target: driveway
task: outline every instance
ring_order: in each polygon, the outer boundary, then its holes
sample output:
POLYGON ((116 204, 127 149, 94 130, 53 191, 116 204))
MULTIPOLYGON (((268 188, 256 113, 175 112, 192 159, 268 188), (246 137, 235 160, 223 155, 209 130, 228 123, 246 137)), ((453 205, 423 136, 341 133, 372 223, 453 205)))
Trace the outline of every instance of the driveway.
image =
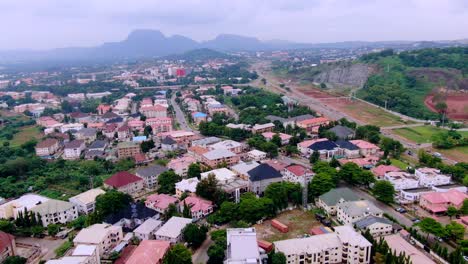
POLYGON ((41 238, 21 237, 17 237, 16 242, 21 244, 28 245, 35 247, 40 247, 41 249, 41 259, 44 260, 49 260, 55 258, 56 255, 54 251, 63 244, 66 240, 67 239, 55 239, 47 238, 39 239, 41 238))

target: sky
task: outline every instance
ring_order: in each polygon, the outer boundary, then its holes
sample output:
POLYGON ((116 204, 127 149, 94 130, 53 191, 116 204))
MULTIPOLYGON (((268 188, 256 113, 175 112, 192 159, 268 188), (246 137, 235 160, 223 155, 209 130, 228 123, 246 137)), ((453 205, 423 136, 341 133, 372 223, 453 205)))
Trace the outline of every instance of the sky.
POLYGON ((468 0, 227 0, 44 0, 0 0, 0 50, 33 49, 47 49, 67 47, 95 46, 103 43, 123 40, 134 29, 156 29, 167 35, 180 34, 199 41, 211 39, 220 34, 236 34, 256 37, 263 40, 284 40, 307 43, 315 43, 349 41, 418 40, 447 40, 468 38, 468 0))

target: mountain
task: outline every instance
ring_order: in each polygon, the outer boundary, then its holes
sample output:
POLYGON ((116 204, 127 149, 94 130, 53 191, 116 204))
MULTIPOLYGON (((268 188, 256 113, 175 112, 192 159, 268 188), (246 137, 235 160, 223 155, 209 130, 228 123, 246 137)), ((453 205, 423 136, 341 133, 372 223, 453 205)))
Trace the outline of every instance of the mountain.
POLYGON ((162 57, 164 58, 162 59, 175 60, 197 61, 203 61, 213 59, 227 59, 233 57, 229 55, 228 54, 211 49, 207 48, 201 48, 199 49, 192 50, 179 54, 175 54, 162 57))

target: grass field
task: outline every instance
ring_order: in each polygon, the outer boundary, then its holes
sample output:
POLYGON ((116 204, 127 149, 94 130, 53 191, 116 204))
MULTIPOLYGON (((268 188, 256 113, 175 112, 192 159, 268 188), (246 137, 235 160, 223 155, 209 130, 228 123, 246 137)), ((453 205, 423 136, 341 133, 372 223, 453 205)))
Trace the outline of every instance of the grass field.
MULTIPOLYGON (((437 133, 440 132, 446 131, 446 130, 432 126, 419 126, 417 127, 411 127, 396 129, 393 130, 396 134, 413 142, 418 143, 431 143, 432 141, 432 136, 437 133)), ((467 131, 463 131, 459 133, 464 137, 468 137, 468 133, 467 131)))
POLYGON ((457 147, 450 149, 436 149, 435 151, 439 152, 446 157, 456 161, 459 162, 467 162, 468 160, 468 146, 463 146, 465 147, 457 147))
POLYGON ((351 116, 368 124, 377 126, 381 127, 394 126, 414 123, 410 121, 404 121, 399 117, 385 111, 379 108, 357 101, 350 103, 346 103, 339 105, 333 105, 347 114, 351 116))
POLYGON ((19 133, 15 134, 13 138, 10 142, 10 146, 14 147, 19 146, 24 143, 32 139, 40 140, 42 138, 42 134, 38 127, 36 126, 26 126, 28 127, 23 127, 21 128, 19 133))
POLYGON ((407 170, 406 169, 408 166, 409 165, 404 162, 400 160, 395 159, 391 159, 391 165, 395 166, 403 170, 407 170))

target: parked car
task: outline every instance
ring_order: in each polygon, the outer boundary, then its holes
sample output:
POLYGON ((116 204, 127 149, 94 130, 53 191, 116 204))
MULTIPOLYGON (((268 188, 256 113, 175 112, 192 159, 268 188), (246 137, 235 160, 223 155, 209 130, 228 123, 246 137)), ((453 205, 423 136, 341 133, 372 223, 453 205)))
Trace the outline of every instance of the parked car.
POLYGON ((406 213, 407 211, 407 210, 401 207, 397 208, 395 210, 400 213, 406 213))

